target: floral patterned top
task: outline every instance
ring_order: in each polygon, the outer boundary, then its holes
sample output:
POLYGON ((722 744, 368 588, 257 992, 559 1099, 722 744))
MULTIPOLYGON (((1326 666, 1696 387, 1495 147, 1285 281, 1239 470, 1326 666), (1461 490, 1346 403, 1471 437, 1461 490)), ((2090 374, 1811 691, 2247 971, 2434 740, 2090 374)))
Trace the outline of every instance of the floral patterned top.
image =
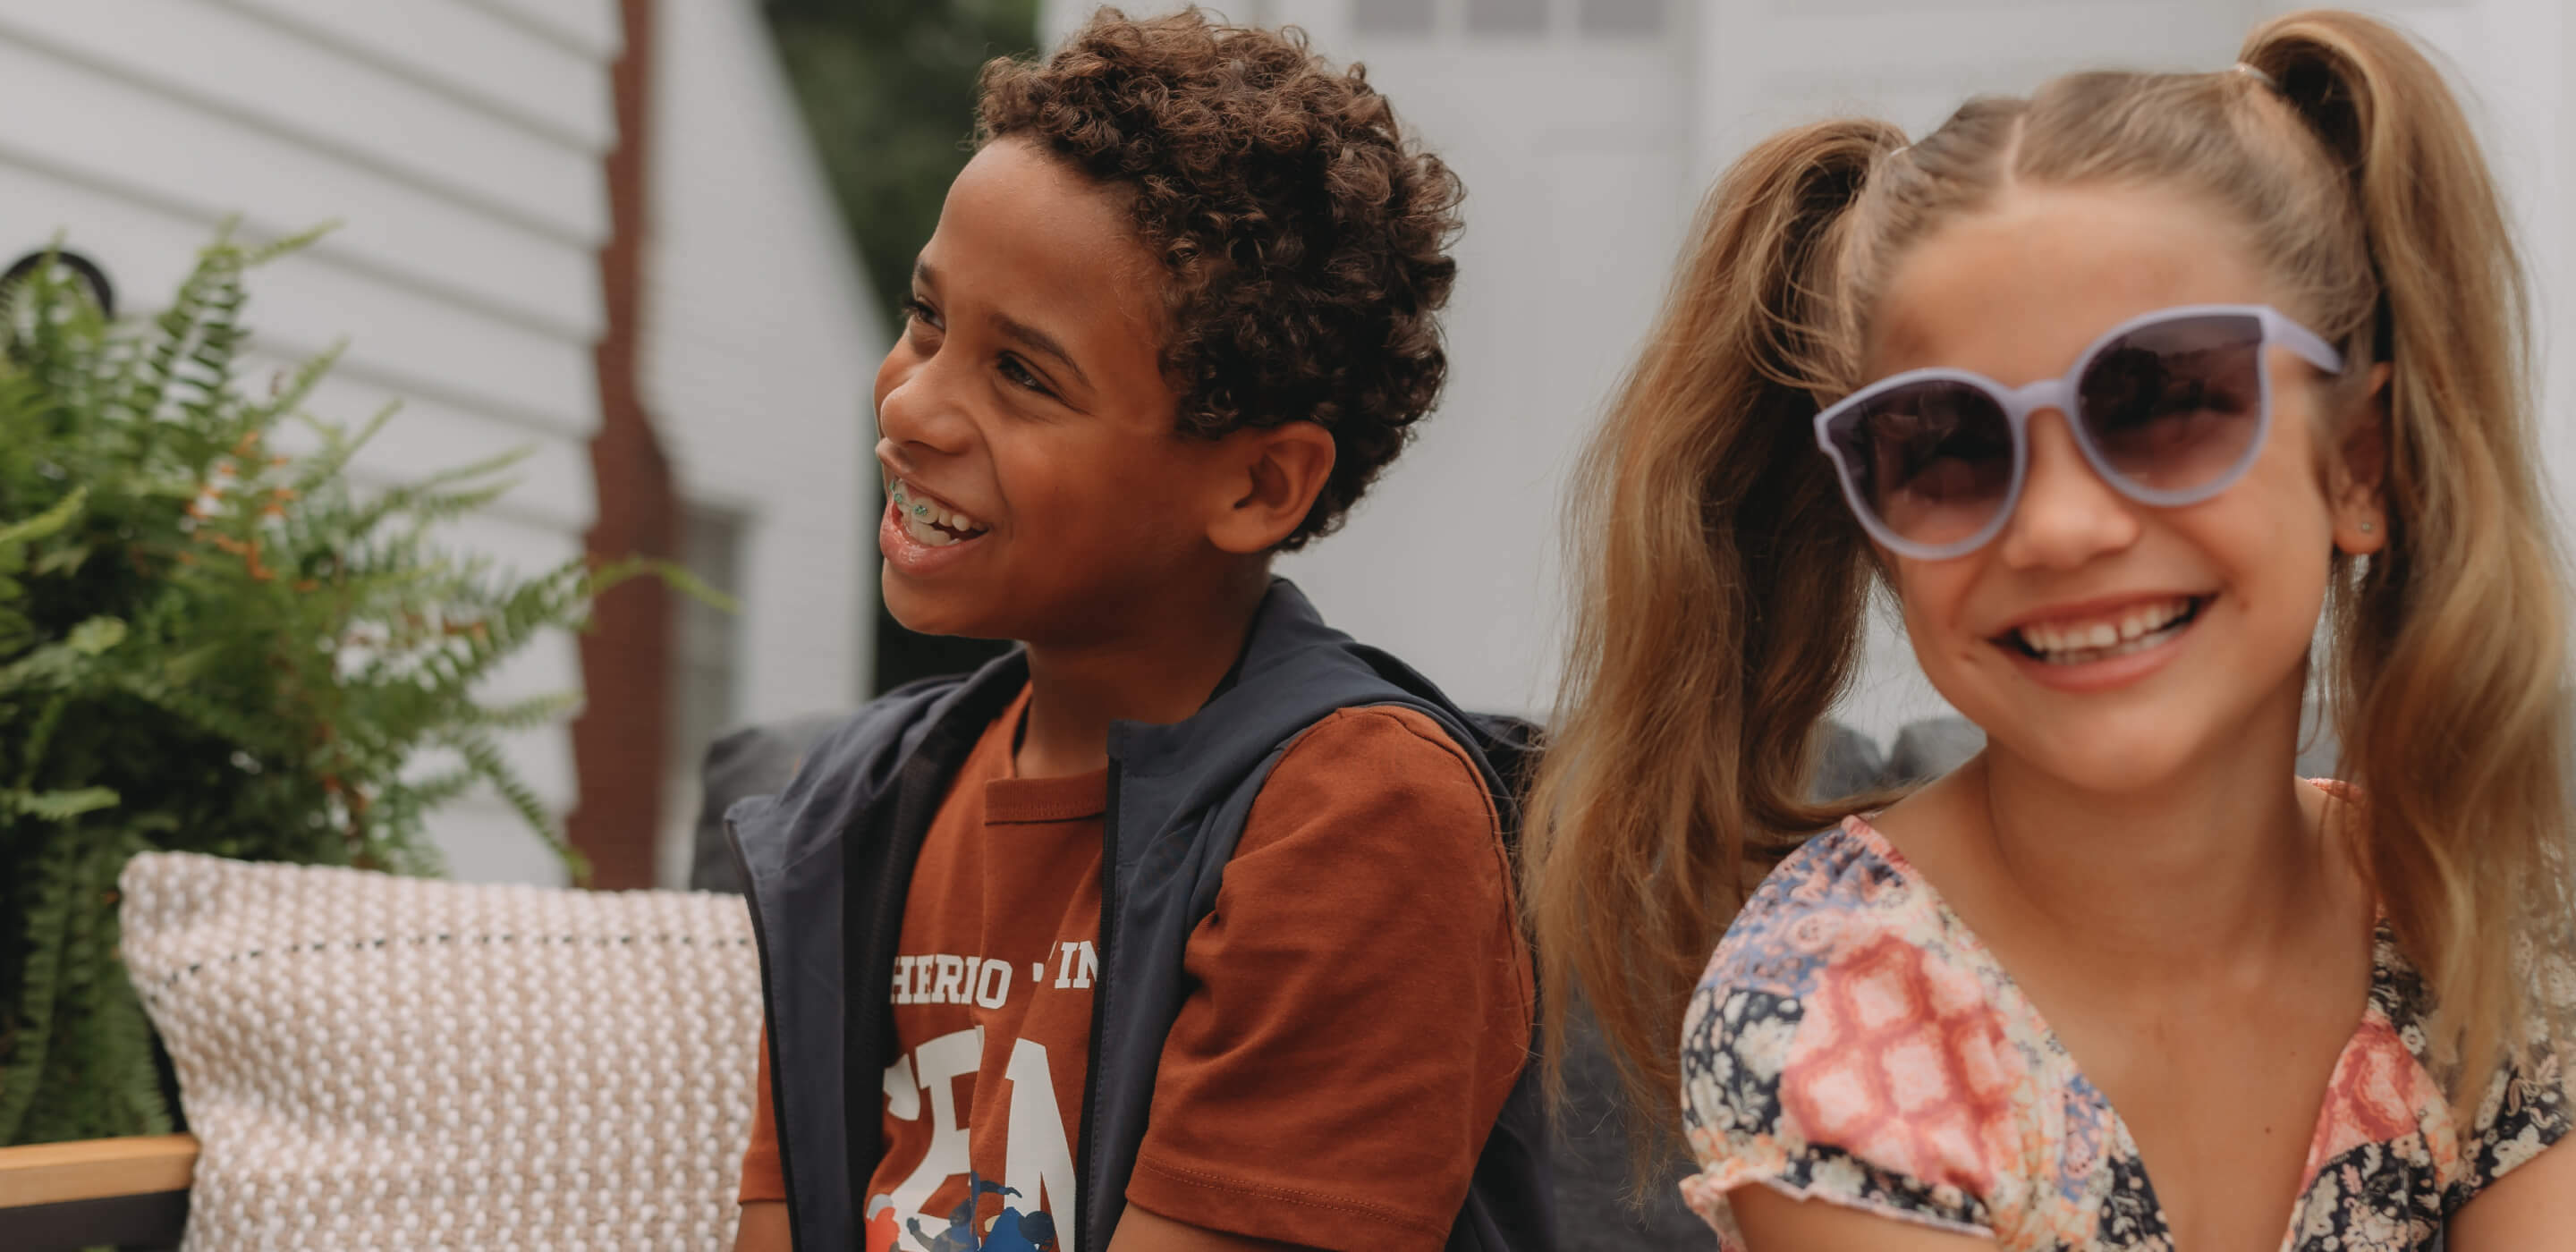
MULTIPOLYGON (((1715 1229, 1725 1252, 1744 1248, 1726 1195, 1748 1182, 1993 1241, 2005 1252, 2170 1252, 2172 1240, 2132 1135, 1995 959, 1891 844, 1857 816, 1799 849, 1763 882, 1718 946, 1690 1006, 1682 1047, 1683 1112, 1699 1171, 1681 1184, 1686 1202, 1715 1229)), ((2339 1055, 2313 1136, 2283 1252, 2388 1252, 2436 1247, 2445 1218, 2491 1182, 2571 1131, 2571 1110, 2554 1050, 2532 1046, 2495 1081, 2472 1128, 2460 1130, 2421 1055, 2428 992, 2382 926, 2362 1024, 2339 1055)))

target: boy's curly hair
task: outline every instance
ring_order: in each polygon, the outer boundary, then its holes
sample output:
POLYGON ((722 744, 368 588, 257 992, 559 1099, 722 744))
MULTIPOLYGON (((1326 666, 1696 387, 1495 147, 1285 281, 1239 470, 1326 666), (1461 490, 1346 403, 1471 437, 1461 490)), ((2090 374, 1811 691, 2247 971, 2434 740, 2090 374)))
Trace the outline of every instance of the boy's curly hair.
POLYGON ((1165 264, 1170 335, 1162 360, 1179 396, 1179 429, 1204 437, 1310 419, 1332 433, 1338 457, 1310 512, 1279 547, 1288 551, 1334 529, 1436 401, 1447 367, 1436 316, 1448 297, 1457 268, 1445 249, 1457 230, 1461 183, 1439 159, 1410 146, 1386 99, 1367 83, 1363 66, 1337 71, 1309 51, 1303 32, 1222 26, 1195 9, 1141 21, 1104 7, 1046 61, 995 59, 982 70, 978 145, 1012 137, 1035 141, 1094 178, 1131 189, 1134 224, 1165 264))

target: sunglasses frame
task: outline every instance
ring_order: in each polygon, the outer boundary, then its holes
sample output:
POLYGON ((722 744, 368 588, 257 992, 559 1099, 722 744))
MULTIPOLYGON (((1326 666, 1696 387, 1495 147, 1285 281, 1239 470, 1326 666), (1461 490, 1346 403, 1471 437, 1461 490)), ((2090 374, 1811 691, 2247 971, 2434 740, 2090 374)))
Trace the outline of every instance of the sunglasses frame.
POLYGON ((2068 373, 2013 389, 1972 371, 1940 367, 1911 370, 1876 381, 1817 414, 1812 425, 1819 446, 1832 461, 1847 504, 1872 538, 1891 551, 1916 560, 1945 560, 1976 550, 2001 532, 2015 510, 2029 472, 2028 424, 2031 414, 2046 408, 2059 410, 2087 462, 2104 482, 2126 497, 2143 504, 2172 508, 2214 498, 2244 475, 2267 442, 2272 416, 2272 379, 2266 349, 2277 343, 2331 376, 2343 370, 2343 355, 2319 336, 2267 304, 2202 304, 2177 306, 2130 318, 2100 335, 2078 355, 2068 373), (2163 322, 2215 316, 2251 317, 2259 324, 2260 338, 2256 345, 2260 394, 2255 431, 2237 461, 2206 484, 2179 491, 2156 490, 2131 481, 2113 469, 2078 416, 2079 389, 2084 375, 2104 349, 2118 339, 2163 322), (1832 435, 1833 422, 1888 391, 1925 382, 1960 383, 1988 395, 2003 413, 2011 436, 2013 461, 2010 484, 1993 517, 1970 537, 1944 544, 1926 544, 1896 535, 1863 500, 1855 474, 1832 435))

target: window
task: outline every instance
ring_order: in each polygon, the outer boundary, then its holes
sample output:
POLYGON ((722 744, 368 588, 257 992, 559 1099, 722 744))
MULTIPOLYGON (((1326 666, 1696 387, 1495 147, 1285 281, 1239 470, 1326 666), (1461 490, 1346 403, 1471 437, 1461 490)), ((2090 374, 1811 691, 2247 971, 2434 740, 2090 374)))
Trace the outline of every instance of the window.
POLYGON ((1458 38, 1571 37, 1589 39, 1632 39, 1664 35, 1670 26, 1672 0, 1349 0, 1353 29, 1362 35, 1458 38))
POLYGON ((1466 12, 1466 29, 1470 35, 1545 34, 1549 25, 1549 0, 1469 0, 1466 12))
POLYGON ((1436 13, 1435 0, 1353 0, 1353 26, 1358 33, 1376 35, 1429 35, 1434 29, 1436 13))
MULTIPOLYGON (((707 745, 737 722, 740 680, 740 617, 676 592, 670 596, 672 627, 668 658, 665 767, 657 880, 664 886, 685 886, 690 878, 696 825, 701 799, 699 776, 707 745)), ((716 591, 740 600, 745 522, 739 515, 690 505, 682 510, 679 563, 716 591)))
POLYGON ((1577 29, 1585 36, 1650 36, 1664 33, 1667 0, 1579 0, 1577 29))

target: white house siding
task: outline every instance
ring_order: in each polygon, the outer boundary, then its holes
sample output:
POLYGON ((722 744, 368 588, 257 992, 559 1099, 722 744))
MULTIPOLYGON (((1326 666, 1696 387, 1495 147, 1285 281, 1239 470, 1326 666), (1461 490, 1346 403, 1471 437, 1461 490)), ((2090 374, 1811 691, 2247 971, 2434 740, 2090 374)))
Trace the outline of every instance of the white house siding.
MULTIPOLYGON (((0 0, 0 247, 14 256, 62 234, 107 270, 129 312, 152 312, 223 217, 239 213, 244 235, 273 237, 333 219, 344 225, 318 245, 255 276, 252 311, 261 351, 285 361, 348 339, 349 353, 312 408, 353 423, 396 395, 408 404, 354 471, 374 485, 521 446, 533 449, 518 486, 491 513, 455 528, 453 544, 530 571, 574 557, 595 514, 586 444, 599 419, 592 346, 603 328, 596 252, 609 230, 601 159, 615 139, 607 71, 622 41, 614 0, 0 0)), ((559 881, 551 856, 490 798, 461 805, 436 819, 434 835, 460 878, 559 881)), ((560 810, 575 795, 568 730, 558 726, 514 739, 508 750, 540 794, 560 810)), ((575 643, 549 639, 494 682, 495 697, 580 687, 575 643)))
MULTIPOLYGON (((2088 66, 2223 69, 2257 20, 2299 5, 2237 0, 1665 0, 1660 34, 1581 34, 1586 12, 1651 9, 1655 0, 1235 0, 1214 6, 1244 20, 1302 25, 1334 59, 1362 61, 1424 140, 1459 170, 1468 187, 1459 283, 1448 316, 1453 377, 1441 410, 1343 533, 1284 563, 1337 622, 1410 658, 1471 707, 1542 709, 1554 690, 1564 613, 1559 558, 1565 472, 1650 324, 1697 204, 1718 172, 1752 141, 1784 125, 1845 111, 1883 115, 1920 134, 1971 93, 2026 90, 2054 73, 2088 66), (1534 14, 1539 33, 1475 34, 1534 14), (1422 32, 1383 33, 1420 16, 1422 32)), ((2576 485, 2576 228, 2575 18, 2561 0, 2463 0, 2377 6, 2448 53, 2483 119, 2531 255, 2549 374, 2544 432, 2560 497, 2576 485)), ((1945 707, 1919 676, 1897 625, 1882 619, 1843 716, 1879 735, 1945 707)), ((1046 0, 1041 29, 1058 39, 1094 7, 1083 0, 1046 0)))
MULTIPOLYGON (((735 519, 743 611, 734 628, 735 682, 729 721, 745 722, 850 708, 864 695, 874 599, 869 388, 887 340, 754 0, 661 0, 657 12, 641 363, 645 402, 689 506, 735 519)), ((661 865, 666 881, 685 876, 684 838, 696 805, 690 778, 675 777, 661 865)))

